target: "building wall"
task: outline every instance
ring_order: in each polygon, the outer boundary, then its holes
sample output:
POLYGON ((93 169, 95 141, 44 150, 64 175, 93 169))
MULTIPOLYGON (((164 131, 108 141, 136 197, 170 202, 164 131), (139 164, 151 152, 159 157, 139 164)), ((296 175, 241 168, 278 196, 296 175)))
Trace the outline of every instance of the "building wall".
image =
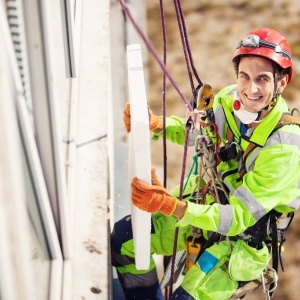
POLYGON ((111 270, 109 260, 110 206, 113 175, 113 142, 110 67, 110 28, 109 24, 110 2, 92 0, 16 1, 0 1, 0 28, 3 41, 0 54, 1 68, 0 84, 1 88, 0 106, 1 116, 0 203, 1 207, 0 250, 0 298, 5 300, 24 299, 109 299, 111 295, 111 270))

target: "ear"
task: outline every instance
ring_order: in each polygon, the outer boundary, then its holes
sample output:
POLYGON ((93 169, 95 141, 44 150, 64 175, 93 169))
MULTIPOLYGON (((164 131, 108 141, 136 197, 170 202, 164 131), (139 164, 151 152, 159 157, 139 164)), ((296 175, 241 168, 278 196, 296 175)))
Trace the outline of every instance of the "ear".
POLYGON ((288 81, 288 75, 286 74, 284 75, 279 79, 278 78, 277 90, 277 94, 281 94, 287 85, 288 81))

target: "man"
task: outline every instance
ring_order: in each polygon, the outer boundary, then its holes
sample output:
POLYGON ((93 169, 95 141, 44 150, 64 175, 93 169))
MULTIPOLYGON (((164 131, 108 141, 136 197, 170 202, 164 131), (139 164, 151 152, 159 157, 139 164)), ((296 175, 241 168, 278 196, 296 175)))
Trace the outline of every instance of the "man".
MULTIPOLYGON (((136 178, 132 179, 132 203, 141 209, 152 213, 151 252, 170 256, 172 252, 175 225, 179 228, 177 251, 185 250, 185 242, 190 235, 190 227, 194 226, 205 231, 219 233, 221 237, 205 249, 192 267, 187 272, 180 287, 173 293, 171 299, 202 299, 227 300, 239 286, 239 283, 253 280, 259 277, 271 259, 267 228, 274 226, 282 215, 288 215, 298 209, 300 201, 300 131, 299 124, 288 116, 288 108, 281 94, 291 80, 292 74, 292 60, 290 48, 284 37, 276 31, 268 28, 261 28, 248 33, 239 44, 233 55, 233 62, 237 77, 237 84, 229 86, 216 95, 213 108, 219 136, 224 147, 220 151, 221 160, 217 167, 219 178, 225 184, 229 194, 228 203, 198 204, 188 201, 178 201, 178 193, 165 191, 153 172, 151 186, 136 178), (233 147, 236 151, 236 145, 241 155, 238 157, 231 157, 233 147)), ((154 261, 148 270, 143 272, 135 270, 130 218, 118 221, 112 234, 112 252, 113 264, 116 268, 127 299, 163 299, 158 284, 154 261)), ((184 144, 184 120, 171 116, 166 122, 167 139, 180 144, 184 144)), ((154 140, 162 136, 160 119, 150 111, 150 130, 154 132, 154 140)), ((188 182, 185 194, 190 193, 197 182, 197 176, 188 182)), ((130 118, 125 109, 124 117, 126 128, 130 131, 130 118)))

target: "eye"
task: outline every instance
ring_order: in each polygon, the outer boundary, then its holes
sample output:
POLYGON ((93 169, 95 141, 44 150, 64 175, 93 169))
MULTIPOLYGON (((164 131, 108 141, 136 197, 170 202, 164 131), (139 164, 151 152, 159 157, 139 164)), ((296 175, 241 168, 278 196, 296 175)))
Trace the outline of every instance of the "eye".
POLYGON ((240 73, 239 76, 239 78, 244 78, 245 79, 249 78, 248 75, 247 75, 244 73, 240 73))
POLYGON ((267 77, 264 76, 260 78, 261 81, 268 82, 270 79, 267 77))

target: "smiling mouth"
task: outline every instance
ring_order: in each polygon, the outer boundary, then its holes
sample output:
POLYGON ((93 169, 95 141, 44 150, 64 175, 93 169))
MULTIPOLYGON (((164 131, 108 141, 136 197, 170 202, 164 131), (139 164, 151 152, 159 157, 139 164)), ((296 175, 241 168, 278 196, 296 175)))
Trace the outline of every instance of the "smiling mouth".
POLYGON ((245 94, 245 95, 247 98, 248 99, 251 101, 257 101, 261 99, 262 97, 263 96, 255 97, 251 97, 245 94))

